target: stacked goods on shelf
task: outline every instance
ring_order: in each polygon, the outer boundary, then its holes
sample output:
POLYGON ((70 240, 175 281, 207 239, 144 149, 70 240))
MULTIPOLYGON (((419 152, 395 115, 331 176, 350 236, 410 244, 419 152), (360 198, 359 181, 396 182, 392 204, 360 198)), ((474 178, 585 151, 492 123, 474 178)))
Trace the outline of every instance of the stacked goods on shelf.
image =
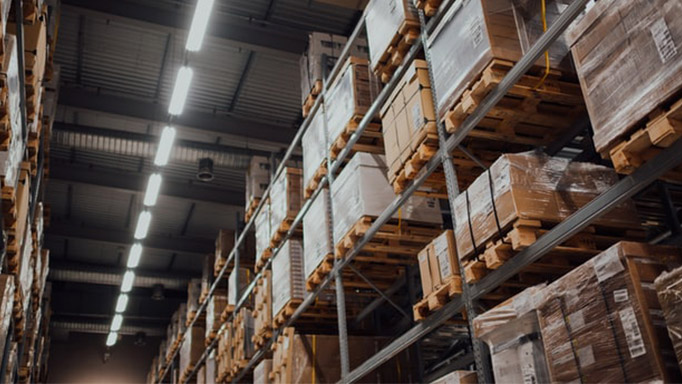
POLYGON ((264 359, 254 367, 253 384, 271 384, 272 382, 269 377, 271 370, 272 372, 273 359, 264 359))
POLYGON ((270 247, 271 234, 270 205, 267 199, 262 208, 255 217, 254 226, 255 224, 256 250, 256 271, 260 270, 265 264, 272 254, 270 247))
POLYGON ((489 346, 494 377, 496 382, 528 382, 545 383, 550 382, 548 369, 543 342, 540 336, 540 326, 535 304, 547 285, 543 284, 528 288, 510 299, 476 317, 473 321, 474 336, 481 339, 489 346))
POLYGON ((20 90, 17 45, 15 35, 7 35, 4 39, 5 50, 2 61, 2 68, 0 68, 0 84, 2 88, 0 92, 0 176, 2 176, 3 200, 3 210, 7 210, 6 206, 13 204, 19 169, 24 153, 24 140, 21 125, 20 90))
MULTIPOLYGON (((528 247, 539 237, 616 183, 619 179, 612 169, 594 164, 575 162, 534 152, 507 154, 501 157, 463 193, 455 198, 453 210, 456 224, 455 233, 457 251, 467 283, 478 281, 491 270, 497 269, 520 251, 528 247)), ((537 263, 527 267, 520 278, 532 285, 543 281, 550 276, 559 276, 623 238, 639 238, 642 234, 633 202, 629 200, 602 215, 587 228, 550 252, 537 263), (534 284, 532 276, 537 276, 534 284)), ((523 285, 525 281, 516 281, 513 285, 523 285)))
MULTIPOLYGON (((40 10, 44 9, 45 5, 43 0, 28 0, 22 3, 22 9, 23 21, 25 24, 30 23, 35 23, 38 19, 40 15, 40 10)), ((14 19, 14 15, 12 15, 11 19, 14 19)))
POLYGON ((170 363, 172 356, 180 346, 180 339, 186 327, 185 322, 187 309, 185 303, 181 303, 179 307, 173 314, 169 325, 167 329, 166 348, 164 359, 166 364, 170 363))
POLYGON ((478 383, 477 377, 477 373, 474 371, 454 371, 442 377, 431 382, 430 384, 474 384, 478 383))
MULTIPOLYGON (((302 110, 303 118, 307 117, 317 98, 323 88, 324 81, 328 78, 347 42, 347 38, 343 36, 319 32, 311 32, 308 37, 308 47, 299 60, 302 110)), ((367 58, 368 52, 366 41, 362 38, 358 38, 351 47, 349 54, 352 56, 367 58)))
MULTIPOLYGON (((326 96, 324 107, 330 159, 335 159, 345 147, 350 137, 357 129, 358 124, 366 114, 379 93, 380 85, 369 69, 368 60, 355 57, 349 57, 342 67, 338 75, 333 81, 326 96)), ((371 123, 367 127, 358 141, 353 147, 353 151, 359 151, 375 153, 383 153, 383 144, 380 123, 371 123)))
POLYGON ((223 291, 215 291, 213 295, 208 300, 206 307, 206 311, 205 344, 208 345, 217 337, 217 333, 223 322, 221 318, 227 307, 227 292, 223 291))
MULTIPOLYGON (((429 44, 434 81, 434 89, 438 98, 436 108, 438 118, 445 120, 447 132, 456 133, 465 119, 477 108, 480 103, 500 82, 513 66, 543 33, 542 14, 550 26, 570 0, 547 0, 546 13, 540 12, 540 3, 521 0, 474 0, 450 8, 432 35, 429 44)), ((563 38, 559 38, 550 48, 545 57, 538 59, 534 68, 524 75, 468 135, 467 139, 486 140, 494 151, 513 152, 554 142, 567 130, 572 128, 584 115, 585 107, 580 88, 568 59, 568 48, 563 38)))
POLYGON ((15 287, 14 276, 6 274, 0 274, 0 295, 1 293, 0 302, 0 350, 5 351, 5 343, 9 341, 6 336, 9 331, 10 324, 12 320, 12 316, 14 305, 15 287))
POLYGON ((412 0, 372 0, 368 5, 366 11, 366 23, 367 37, 370 53, 370 59, 373 71, 384 83, 389 81, 397 67, 401 65, 408 50, 419 38, 420 26, 417 11, 412 0))
MULTIPOLYGON (((252 275, 251 270, 247 268, 240 268, 238 269, 233 269, 228 278, 228 284, 227 297, 228 297, 226 309, 223 313, 231 314, 234 310, 234 308, 237 304, 239 299, 251 281, 252 275)), ((223 322, 227 321, 227 316, 224 315, 222 319, 223 322)))
POLYGON ((272 305, 273 323, 274 327, 280 327, 293 313, 303 300, 306 292, 303 265, 303 249, 301 240, 293 239, 289 239, 282 245, 281 249, 274 259, 272 265, 272 305))
POLYGON ((682 272, 682 268, 676 268, 675 270, 662 273, 655 281, 655 286, 668 331, 668 334, 672 343, 680 367, 682 370, 682 272))
POLYGON ((436 14, 443 0, 415 0, 416 7, 423 10, 425 15, 430 17, 436 14))
POLYGON ((9 354, 9 358, 7 360, 7 368, 5 373, 4 371, 4 378, 6 383, 15 383, 15 375, 17 371, 15 366, 17 365, 18 344, 16 341, 12 341, 8 350, 9 354))
MULTIPOLYGON (((297 333, 293 327, 287 327, 273 346, 272 370, 270 374, 270 380, 274 383, 332 383, 340 380, 341 369, 339 355, 339 338, 335 335, 305 335, 297 333)), ((379 368, 363 378, 363 382, 378 382, 395 383, 406 382, 410 380, 412 365, 404 352, 388 361, 379 368)), ((348 341, 349 361, 351 370, 358 366, 381 349, 387 340, 375 337, 357 336, 349 336, 348 341)))
POLYGON ((216 357, 214 352, 211 352, 207 358, 204 366, 205 370, 205 384, 216 384, 216 357))
POLYGON ((324 188, 311 204, 307 213, 303 219, 303 231, 305 235, 303 239, 304 263, 303 261, 306 283, 306 289, 311 292, 314 287, 320 284, 322 280, 329 272, 333 266, 334 261, 333 256, 333 245, 331 236, 331 222, 329 201, 330 197, 328 188, 324 188))
POLYGON ((322 179, 327 173, 327 151, 328 145, 324 120, 325 114, 323 108, 319 108, 310 119, 310 123, 301 140, 301 144, 303 157, 303 175, 304 197, 306 200, 312 196, 322 179))
MULTIPOLYGON (((378 286, 386 288, 395 282, 404 269, 393 266, 416 264, 418 251, 441 233, 442 218, 435 199, 418 196, 409 197, 401 211, 396 213, 373 237, 363 248, 357 258, 353 262, 353 266, 378 286), (386 268, 387 264, 393 267, 386 268)), ((335 257, 342 258, 353 248, 357 240, 363 236, 374 221, 394 199, 394 193, 386 178, 386 166, 384 156, 357 152, 334 182, 332 189, 332 203, 334 221, 335 257)), ((356 280, 353 286, 362 287, 364 281, 353 275, 348 276, 356 280)), ((318 269, 319 275, 323 277, 327 275, 321 268, 326 268, 323 263, 318 269)), ((311 279, 307 283, 311 287, 311 279)))
POLYGON ((246 174, 246 194, 245 199, 246 203, 245 212, 245 221, 248 222, 255 211, 262 198, 270 180, 270 163, 267 158, 260 156, 253 156, 250 161, 246 174))
MULTIPOLYGON (((213 269, 213 276, 217 276, 224 266, 234 245, 235 241, 235 234, 233 230, 224 229, 220 229, 215 243, 216 248, 215 249, 213 269)), ((206 288, 206 292, 208 291, 208 287, 210 287, 210 282, 206 288)))
MULTIPOLYGON (((187 305, 186 322, 186 326, 189 326, 196 316, 199 305, 199 299, 201 294, 202 280, 200 279, 191 279, 188 284, 188 294, 187 305)), ((204 315, 205 311, 201 314, 204 315)))
MULTIPOLYGON (((610 157, 618 173, 629 173, 679 139, 682 133, 680 122, 682 118, 682 5, 678 1, 666 0, 647 1, 639 0, 625 2, 610 0, 597 2, 567 33, 586 103, 594 133, 593 139, 596 150, 604 157, 610 157)), ((681 167, 667 176, 679 181, 681 167)))
POLYGON ((201 291, 199 299, 199 303, 202 304, 206 299, 211 286, 214 280, 214 268, 216 265, 216 256, 218 247, 216 245, 216 251, 212 254, 208 254, 204 259, 202 266, 201 291))
POLYGON ((204 350, 204 338, 205 330, 201 325, 195 324, 185 332, 185 337, 180 348, 179 371, 183 382, 188 379, 191 372, 195 367, 204 350))
POLYGON ((233 330, 231 323, 228 323, 225 331, 219 334, 219 339, 217 351, 216 366, 216 383, 222 383, 228 380, 232 376, 230 372, 231 364, 231 343, 233 330))
POLYGON ((240 372, 248 363, 255 352, 254 346, 252 341, 252 337, 254 332, 254 321, 251 310, 242 307, 235 316, 233 322, 233 333, 231 349, 232 351, 231 368, 231 372, 233 376, 240 372))
MULTIPOLYGON (((27 319, 25 317, 31 298, 31 290, 33 279, 33 273, 34 267, 32 261, 33 246, 31 226, 28 223, 29 219, 28 216, 30 193, 30 174, 28 162, 22 162, 20 174, 20 181, 17 190, 16 210, 17 209, 16 221, 8 231, 10 239, 14 233, 14 236, 17 252, 14 257, 8 259, 9 270, 15 277, 15 284, 16 288, 15 293, 14 313, 15 319, 15 336, 21 337, 25 328, 27 319)), ((8 257, 10 254, 10 247, 13 243, 8 243, 8 257)), ((5 217, 5 223, 7 224, 7 217, 5 217)))
POLYGON ((681 378, 679 367, 674 360, 673 349, 665 328, 665 323, 653 285, 654 279, 663 271, 682 264, 682 251, 677 248, 627 242, 620 242, 548 286, 542 298, 537 305, 540 326, 551 382, 569 382, 575 380, 586 382, 679 382, 681 378))
POLYGON ((457 257, 454 235, 452 230, 446 230, 419 252, 418 258, 423 294, 423 299, 413 306, 414 320, 422 320, 431 312, 438 310, 452 298, 462 293, 462 284, 457 257))
POLYGON ((273 182, 270 194, 270 226, 271 238, 270 247, 273 249, 280 246, 282 240, 290 228, 293 221, 300 210, 303 202, 302 172, 301 168, 286 167, 280 176, 273 182))
POLYGON ((254 322, 254 334, 252 340, 256 350, 261 349, 272 336, 273 325, 272 322, 273 318, 272 293, 272 272, 269 270, 265 270, 258 280, 253 290, 255 303, 253 312, 254 322))

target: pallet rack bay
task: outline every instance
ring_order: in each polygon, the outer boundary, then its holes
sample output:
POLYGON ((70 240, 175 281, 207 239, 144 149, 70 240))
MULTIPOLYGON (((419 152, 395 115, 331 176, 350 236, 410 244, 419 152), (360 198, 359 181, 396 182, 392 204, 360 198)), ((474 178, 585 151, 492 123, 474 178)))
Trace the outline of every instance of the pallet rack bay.
MULTIPOLYGON (((463 283, 461 294, 396 338, 373 356, 351 371, 349 367, 345 301, 341 273, 379 230, 441 165, 444 170, 449 205, 453 208, 455 199, 460 193, 451 154, 476 126, 562 34, 584 9, 589 0, 574 0, 559 16, 511 69, 502 80, 478 105, 453 134, 448 135, 439 118, 438 127, 439 148, 437 154, 428 161, 419 176, 412 180, 373 223, 343 259, 336 259, 331 272, 298 307, 285 324, 274 331, 273 336, 250 360, 233 381, 238 382, 258 364, 280 333, 298 319, 323 291, 332 283, 336 286, 341 368, 341 382, 355 382, 417 342, 465 309, 470 328, 472 319, 476 316, 476 301, 495 289, 529 265, 537 261, 557 246, 587 227, 604 213, 643 190, 667 172, 682 163, 682 139, 678 141, 558 224, 525 249, 475 283, 463 283)), ((284 237, 283 243, 294 234, 313 202, 326 186, 333 187, 333 176, 338 172, 376 113, 387 100, 419 52, 423 50, 433 85, 433 72, 427 40, 449 8, 463 0, 445 0, 427 21, 423 11, 419 10, 421 29, 420 37, 408 51, 401 65, 397 68, 357 127, 345 147, 334 161, 327 160, 328 171, 312 194, 304 204, 284 237)), ((323 101, 331 85, 326 82, 271 179, 275 180, 285 170, 285 163, 290 159, 317 112, 325 113, 323 101)), ((472 338, 473 354, 464 355, 460 361, 453 362, 452 366, 462 367, 475 363, 479 382, 492 382, 493 378, 486 347, 477 338, 472 338)), ((239 265, 238 247, 245 241, 247 232, 254 226, 254 218, 264 206, 265 198, 260 202, 239 235, 225 265, 221 269, 207 296, 213 295, 220 280, 224 279, 230 264, 239 265)), ((366 10, 354 30, 329 77, 333 79, 338 75, 352 45, 361 35, 366 23, 366 10)), ((218 331, 224 332, 229 322, 248 299, 258 280, 281 249, 275 248, 272 256, 241 294, 231 318, 218 331)), ((217 346, 217 339, 207 346, 186 381, 192 378, 217 346)), ((163 382, 176 365, 177 350, 168 363, 161 366, 156 382, 163 382)), ((571 130, 573 135, 564 139, 567 143, 582 131, 583 126, 571 130)), ((198 308, 198 315, 207 308, 205 300, 198 308)), ((272 183, 263 194, 269 196, 272 183)), ((198 316, 188 325, 189 330, 195 322, 198 316)))

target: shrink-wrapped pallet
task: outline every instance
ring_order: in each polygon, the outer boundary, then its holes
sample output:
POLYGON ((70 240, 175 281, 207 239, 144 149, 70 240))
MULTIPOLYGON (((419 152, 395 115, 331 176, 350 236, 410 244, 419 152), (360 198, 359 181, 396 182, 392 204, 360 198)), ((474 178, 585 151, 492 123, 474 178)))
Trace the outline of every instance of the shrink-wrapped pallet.
POLYGON ((221 316, 227 305, 227 295, 223 292, 216 291, 208 300, 206 308, 206 333, 205 335, 207 339, 211 336, 215 334, 222 324, 221 320, 221 316))
POLYGON ((467 371, 457 370, 459 371, 454 371, 442 377, 431 382, 430 384, 474 384, 478 383, 477 379, 477 375, 476 371, 467 371))
POLYGON ((195 325, 185 333, 185 337, 180 348, 179 357, 180 355, 179 369, 181 374, 186 372, 194 367, 198 361, 205 348, 204 343, 204 335, 205 331, 203 327, 195 325))
MULTIPOLYGON (((533 43, 534 44, 542 33, 539 2, 523 0, 469 0, 454 4, 448 11, 430 38, 429 42, 434 80, 434 88, 438 97, 436 109, 441 118, 464 91, 495 58, 514 62, 518 61, 533 43)), ((552 69, 565 68, 561 63, 567 55, 568 49, 564 39, 560 37, 549 49, 550 65, 552 69)), ((546 17, 550 26, 561 12, 573 0, 548 0, 546 17)), ((535 62, 540 66, 545 66, 544 57, 535 62)))
POLYGON ((568 32, 572 55, 576 66, 594 133, 593 139, 597 151, 605 153, 630 133, 632 128, 660 106, 682 90, 682 3, 676 0, 605 0, 596 2, 568 32))
POLYGON ((199 300, 201 293, 202 279, 191 279, 188 284, 188 290, 187 309, 189 314, 195 313, 198 309, 199 305, 199 300))
POLYGON ((236 305, 241 296, 244 292, 245 288, 249 285, 252 275, 251 271, 247 268, 241 268, 237 269, 233 269, 230 273, 228 279, 228 305, 232 306, 236 305))
POLYGON ((627 242, 620 242, 603 252, 548 286, 544 291, 543 298, 537 303, 539 320, 551 382, 571 382, 579 380, 585 382, 680 382, 679 367, 674 360, 671 342, 668 337, 653 282, 661 272, 682 263, 682 251, 678 248, 627 242))
POLYGON ((270 246, 271 234, 270 205, 267 201, 255 217, 255 227, 256 249, 256 258, 261 259, 270 246))
POLYGON ((333 254, 333 246, 331 236, 331 220, 330 216, 331 210, 329 206, 329 190, 325 187, 318 195, 311 204, 307 214, 303 217, 303 230, 305 235, 303 239, 304 265, 306 280, 311 275, 324 259, 328 255, 333 254))
POLYGON ((205 384, 216 384, 216 375, 217 371, 216 354, 213 350, 208 356, 206 360, 205 367, 205 384))
POLYGON ((266 270, 261 276, 255 287, 255 301, 253 314, 254 316, 254 327, 255 333, 258 339, 264 342, 272 327, 272 273, 270 270, 266 270))
POLYGON ((376 68, 386 60, 382 60, 394 43, 394 39, 399 33, 400 27, 407 22, 415 24, 419 23, 417 11, 412 0, 371 0, 366 9, 366 21, 367 37, 370 53, 370 60, 372 64, 372 68, 376 68))
POLYGON ((272 313, 276 315, 285 307, 285 305, 293 300, 302 300, 306 294, 305 285, 305 280, 303 266, 303 248, 300 240, 290 239, 283 244, 281 249, 273 261, 272 268, 272 313))
MULTIPOLYGON (((336 179, 332 187, 332 193, 334 225, 334 238, 336 242, 343 238, 355 223, 364 216, 379 216, 396 197, 386 177, 386 167, 384 155, 375 155, 361 152, 357 152, 336 179)), ((402 207, 400 215, 401 219, 415 222, 441 224, 442 220, 436 199, 419 196, 410 196, 402 207)), ((398 219, 399 215, 397 211, 393 216, 398 219)))
POLYGON ((276 180, 273 182, 270 193, 270 237, 271 239, 280 228, 285 220, 292 220, 298 213, 302 205, 303 197, 302 174, 302 170, 298 168, 286 167, 276 180))
POLYGON ((272 369, 272 359, 264 359, 259 363, 257 364, 254 370, 253 379, 253 384, 270 384, 271 382, 269 375, 272 369))
POLYGON ((8 274, 0 274, 0 294, 2 295, 0 298, 0 347, 4 352, 5 344, 7 341, 7 335, 12 317, 14 302, 15 285, 13 276, 8 274))
POLYGON ((682 268, 676 268, 675 270, 662 273, 655 281, 655 286, 665 320, 668 333, 674 349, 680 367, 682 370, 682 268))
POLYGON ((6 120, 4 129, 9 131, 10 135, 8 145, 4 150, 0 151, 0 175, 3 179, 3 185, 14 187, 17 185, 17 179, 19 175, 19 168, 23 155, 25 142, 22 135, 18 61, 16 38, 14 35, 9 35, 4 38, 5 51, 0 72, 0 80, 3 88, 6 94, 4 102, 4 113, 1 115, 6 115, 6 120))
MULTIPOLYGON (((459 259, 466 259, 475 252, 473 243, 479 252, 485 243, 509 227, 518 219, 538 220, 544 222, 557 223, 564 219, 605 191, 619 180, 613 169, 589 163, 570 162, 570 160, 532 152, 517 154, 504 154, 490 167, 489 171, 479 176, 466 191, 456 197, 453 208, 456 221, 455 235, 459 259)), ((592 224, 617 228, 639 228, 639 223, 633 203, 628 200, 596 219, 592 224)))
POLYGON ((250 161, 246 174, 246 183, 245 198, 247 210, 253 199, 261 199, 269 183, 270 173, 270 162, 266 157, 258 156, 253 156, 250 161))
MULTIPOLYGON (((449 284, 452 279, 460 279, 460 275, 459 266, 456 257, 456 249, 454 237, 452 230, 447 230, 433 240, 423 249, 418 254, 419 267, 423 294, 425 297, 445 284, 449 284)), ((461 280, 457 283, 461 284, 461 280)))
POLYGON ((212 276, 216 276, 224 265, 228 258, 230 253, 234 247, 235 241, 235 231, 228 229, 220 229, 216 238, 215 244, 214 263, 212 267, 213 272, 212 276))
POLYGON ((254 354, 255 350, 252 338, 254 334, 254 320, 250 309, 242 308, 235 317, 233 325, 234 332, 233 335, 233 351, 232 359, 233 363, 248 362, 254 354))
POLYGON ((310 119, 310 123, 302 138, 301 142, 303 157, 303 186, 307 188, 321 165, 326 164, 326 160, 328 145, 326 136, 324 115, 320 107, 310 119))

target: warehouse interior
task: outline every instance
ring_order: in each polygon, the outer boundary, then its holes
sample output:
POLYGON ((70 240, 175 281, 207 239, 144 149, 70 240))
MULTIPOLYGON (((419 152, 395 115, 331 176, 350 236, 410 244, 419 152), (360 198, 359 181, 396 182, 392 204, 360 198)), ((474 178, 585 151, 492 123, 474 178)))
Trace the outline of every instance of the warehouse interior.
POLYGON ((38 0, 0 1, 2 61, 0 65, 0 178, 2 182, 2 252, 0 258, 0 377, 3 383, 353 383, 604 382, 682 382, 682 4, 677 0, 38 0))

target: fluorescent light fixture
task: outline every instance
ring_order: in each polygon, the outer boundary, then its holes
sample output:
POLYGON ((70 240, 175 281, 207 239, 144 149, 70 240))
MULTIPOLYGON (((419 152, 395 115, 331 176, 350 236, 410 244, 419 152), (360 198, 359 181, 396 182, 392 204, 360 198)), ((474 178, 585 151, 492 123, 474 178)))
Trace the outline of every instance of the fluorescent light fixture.
POLYGON ((116 344, 118 337, 118 333, 116 332, 110 332, 107 337, 106 344, 107 347, 110 347, 116 344))
POLYGON ((141 244, 140 243, 136 243, 134 244, 133 244, 130 250, 128 259, 127 264, 127 268, 131 268, 129 269, 135 268, 138 266, 141 256, 142 251, 143 249, 141 244))
POLYGON ((154 163, 158 166, 165 166, 168 162, 175 138, 176 132, 174 128, 169 126, 166 126, 163 131, 157 151, 154 163))
POLYGON ((193 75, 192 69, 186 66, 180 68, 177 76, 170 103, 168 112, 172 115, 181 115, 183 111, 186 100, 193 75))
POLYGON ((198 51, 201 47, 202 43, 207 27, 208 22, 211 12, 213 6, 214 0, 198 0, 189 33, 186 45, 186 49, 189 51, 198 51))
POLYGON ((123 318, 124 317, 120 314, 115 314, 112 321, 110 330, 112 331, 110 332, 118 332, 120 329, 122 324, 123 318))
POLYGON ((130 292, 132 288, 135 279, 135 275, 133 271, 129 270, 124 274, 121 286, 121 292, 124 293, 130 292))
POLYGON ((162 176, 158 173, 153 173, 149 178, 147 188, 144 199, 144 206, 153 206, 156 204, 158 197, 162 180, 162 176))
POLYGON ((120 294, 117 301, 115 310, 117 313, 121 313, 125 312, 128 302, 128 295, 126 294, 120 294))
POLYGON ((147 236, 152 216, 149 211, 144 211, 139 214, 136 229, 134 235, 135 239, 139 240, 143 239, 147 236))

